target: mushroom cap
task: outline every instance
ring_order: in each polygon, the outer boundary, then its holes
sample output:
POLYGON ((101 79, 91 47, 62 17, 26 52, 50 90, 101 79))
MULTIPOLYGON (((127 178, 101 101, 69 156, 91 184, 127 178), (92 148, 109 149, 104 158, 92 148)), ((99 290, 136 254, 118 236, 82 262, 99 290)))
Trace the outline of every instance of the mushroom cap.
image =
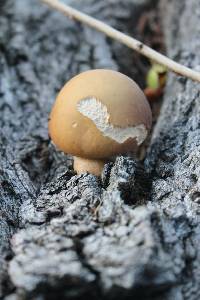
POLYGON ((85 158, 94 159, 102 159, 109 158, 115 155, 135 151, 138 147, 138 145, 142 143, 151 127, 152 120, 152 116, 150 107, 143 92, 133 80, 126 76, 116 71, 101 69, 97 69, 84 72, 76 76, 66 83, 58 95, 50 115, 49 122, 49 134, 55 145, 61 150, 66 153, 85 158))

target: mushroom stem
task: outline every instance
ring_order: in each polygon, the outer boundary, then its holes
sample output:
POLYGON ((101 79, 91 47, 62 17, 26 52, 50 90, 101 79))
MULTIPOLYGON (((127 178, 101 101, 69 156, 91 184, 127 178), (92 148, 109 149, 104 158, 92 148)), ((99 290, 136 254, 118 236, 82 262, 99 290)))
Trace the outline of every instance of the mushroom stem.
POLYGON ((104 166, 104 164, 107 162, 103 160, 94 160, 77 157, 75 155, 74 160, 74 170, 78 173, 76 174, 80 174, 88 172, 97 176, 100 176, 104 166))

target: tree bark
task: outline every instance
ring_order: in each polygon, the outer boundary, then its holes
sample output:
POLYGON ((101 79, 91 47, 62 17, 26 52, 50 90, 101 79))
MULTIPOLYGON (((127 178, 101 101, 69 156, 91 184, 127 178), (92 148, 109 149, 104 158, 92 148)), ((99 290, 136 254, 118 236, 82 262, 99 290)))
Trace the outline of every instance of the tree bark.
MULTIPOLYGON (((76 74, 89 68, 110 68, 119 70, 142 82, 137 62, 133 61, 132 52, 124 47, 87 28, 64 17, 38 2, 22 0, 2 0, 0 6, 0 199, 0 297, 7 300, 36 299, 83 299, 91 297, 95 299, 158 299, 195 300, 200 299, 200 227, 199 222, 200 184, 199 180, 200 170, 200 90, 197 83, 169 73, 162 109, 154 130, 146 158, 143 164, 128 157, 118 157, 114 164, 110 163, 105 166, 101 179, 89 174, 77 176, 73 171, 71 158, 56 150, 49 140, 47 128, 48 115, 57 92, 64 82, 76 74)), ((160 4, 168 56, 200 71, 200 45, 199 32, 200 0, 185 1, 163 0, 160 4)), ((77 1, 66 1, 130 34, 136 34, 135 28, 142 11, 149 9, 156 2, 148 0, 106 1, 85 0, 77 1)))

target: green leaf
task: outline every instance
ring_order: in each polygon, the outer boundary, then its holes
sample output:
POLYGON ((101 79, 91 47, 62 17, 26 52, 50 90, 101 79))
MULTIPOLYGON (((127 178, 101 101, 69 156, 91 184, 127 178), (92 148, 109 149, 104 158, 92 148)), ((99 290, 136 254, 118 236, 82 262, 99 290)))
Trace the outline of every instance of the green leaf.
POLYGON ((154 67, 151 67, 147 74, 147 78, 146 79, 147 83, 147 87, 155 89, 159 88, 159 76, 158 72, 157 72, 152 68, 154 67))
POLYGON ((158 73, 160 74, 165 73, 166 73, 167 69, 166 67, 155 63, 155 64, 152 65, 153 70, 154 70, 158 73))

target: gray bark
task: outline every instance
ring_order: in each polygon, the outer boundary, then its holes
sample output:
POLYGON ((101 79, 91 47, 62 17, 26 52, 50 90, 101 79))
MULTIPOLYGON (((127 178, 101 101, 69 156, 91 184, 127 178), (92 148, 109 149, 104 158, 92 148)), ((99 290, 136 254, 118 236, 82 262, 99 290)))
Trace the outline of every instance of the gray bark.
MULTIPOLYGON (((195 300, 200 299, 200 227, 199 222, 200 184, 199 180, 200 170, 200 90, 197 83, 169 74, 162 108, 144 164, 127 157, 118 157, 114 164, 106 164, 101 179, 89 174, 78 176, 73 173, 71 158, 61 153, 52 146, 48 138, 47 123, 48 115, 56 94, 64 82, 74 75, 89 68, 109 68, 118 69, 142 82, 137 64, 133 59, 131 51, 120 45, 107 39, 102 35, 69 20, 38 2, 22 0, 1 0, 0 7, 0 188, 0 297, 10 300, 18 299, 83 299, 88 296, 97 299, 158 299, 195 300)), ((200 0, 166 1, 161 2, 161 10, 166 39, 167 54, 177 60, 200 71, 200 45, 199 32, 200 0)), ((138 1, 134 0, 116 1, 75 0, 68 2, 124 31, 132 34, 141 12, 156 3, 153 1, 138 1)))

